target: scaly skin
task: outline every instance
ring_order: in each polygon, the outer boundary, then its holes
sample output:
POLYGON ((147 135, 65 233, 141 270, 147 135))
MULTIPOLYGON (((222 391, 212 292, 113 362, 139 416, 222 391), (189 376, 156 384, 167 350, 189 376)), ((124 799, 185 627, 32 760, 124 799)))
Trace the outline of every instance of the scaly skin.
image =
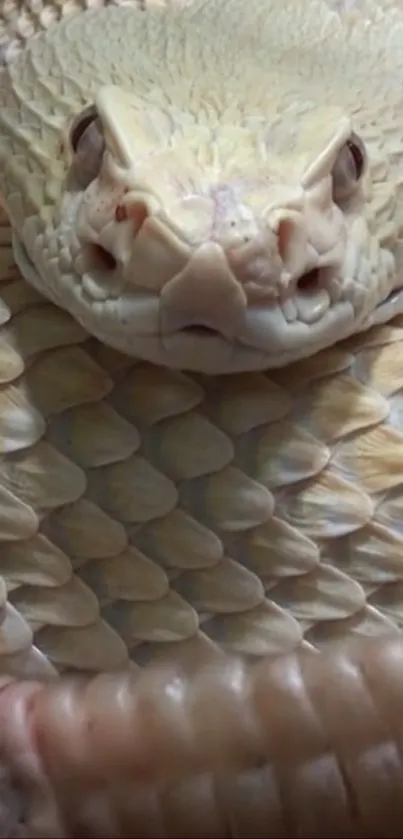
MULTIPOLYGON (((401 632, 403 437, 403 323, 401 317, 297 363, 265 375, 247 373, 221 377, 187 375, 122 355, 95 340, 63 310, 48 303, 13 269, 8 227, 0 225, 0 669, 20 676, 135 666, 155 657, 185 653, 192 661, 220 648, 255 656, 306 645, 317 648, 352 635, 401 632)), ((0 38, 11 76, 18 66, 15 33, 30 34, 22 25, 22 8, 4 5, 0 38)), ((53 15, 78 11, 70 5, 27 0, 23 12, 34 6, 31 23, 46 27, 53 15)), ((398 160, 398 145, 390 112, 384 112, 383 130, 394 160, 398 160)), ((398 38, 396 8, 383 2, 392 33, 398 38)), ((34 61, 45 61, 46 51, 41 50, 34 61)), ((359 12, 358 21, 363 32, 366 20, 359 12)), ((21 62, 27 49, 21 37, 21 62)))
MULTIPOLYGON (((272 653, 320 650, 356 637, 395 635, 400 647, 403 618, 402 596, 403 424, 403 319, 399 317, 305 360, 270 373, 221 376, 185 375, 125 356, 92 339, 68 314, 45 301, 13 268, 8 228, 0 223, 0 671, 23 679, 56 677, 66 671, 134 670, 149 661, 184 658, 192 670, 226 651, 255 658, 272 653)), ((398 162, 398 142, 386 101, 382 126, 394 160, 398 162)), ((13 719, 2 719, 10 733, 8 761, 13 754, 21 720, 12 702, 13 719)), ((356 748, 369 748, 370 761, 360 760, 371 776, 376 739, 363 740, 359 730, 356 748)), ((343 720, 343 690, 331 689, 339 708, 330 718, 343 720)), ((55 765, 65 768, 69 739, 67 735, 55 765)), ((369 708, 352 689, 349 694, 353 708, 369 708)), ((295 670, 287 668, 289 688, 295 698, 295 670)), ((81 714, 72 712, 72 731, 80 732, 81 714)), ((224 720, 229 709, 224 682, 221 707, 224 720)), ((113 692, 111 717, 120 696, 118 681, 113 692)), ((338 731, 348 749, 351 739, 344 725, 338 731)), ((400 679, 393 654, 387 670, 400 679)), ((46 714, 45 730, 59 742, 59 733, 50 727, 46 714)), ((302 682, 296 703, 304 710, 302 682)), ((4 55, 15 52, 11 35, 4 55)), ((228 716, 228 732, 238 722, 228 716)), ((384 688, 385 673, 374 680, 384 688)), ((31 689, 19 684, 20 697, 31 689)), ((372 785, 366 801, 375 801, 372 785)))
MULTIPOLYGON (((327 835, 401 836, 402 565, 403 453, 403 318, 269 375, 186 376, 127 358, 94 341, 62 311, 47 303, 13 271, 7 228, 0 223, 0 670, 23 679, 52 677, 64 671, 130 670, 150 660, 174 658, 175 665, 131 681, 130 675, 97 678, 86 685, 59 679, 53 687, 22 680, 0 691, 0 831, 7 836, 107 836, 169 834, 229 836, 327 835), (316 651, 353 635, 394 637, 322 656, 316 651), (268 662, 256 662, 247 677, 245 664, 222 658, 222 649, 254 658, 273 652, 289 654, 268 662), (231 779, 223 779, 217 759, 231 768, 231 779), (219 656, 211 671, 201 666, 219 656), (191 672, 185 678, 177 659, 191 672), (179 785, 171 784, 175 767, 179 785)), ((0 48, 8 61, 31 28, 20 25, 29 4, 36 7, 34 22, 47 26, 46 12, 71 12, 71 4, 27 2, 0 31, 0 48)), ((393 165, 399 164, 399 141, 385 95, 384 122, 375 121, 374 134, 383 129, 393 165)), ((384 196, 378 193, 378 221, 387 217, 391 180, 384 196)), ((395 7, 382 0, 394 36, 395 7)), ((378 172, 380 184, 386 172, 382 147, 378 172)), ((352 2, 335 2, 331 6, 351 13, 352 2)), ((361 14, 361 35, 372 45, 361 14)), ((4 2, 1 12, 9 14, 12 3, 4 2)))
POLYGON ((272 0, 198 0, 190 4, 94 9, 68 18, 32 39, 1 73, 0 114, 0 188, 15 234, 15 254, 23 274, 43 294, 70 312, 93 335, 123 352, 171 367, 213 373, 248 371, 283 366, 402 312, 400 185, 403 169, 400 117, 402 111, 403 37, 397 9, 388 2, 360 4, 360 14, 335 12, 325 0, 285 0, 280 5, 272 0), (82 135, 82 116, 94 105, 97 122, 82 135))
POLYGON ((251 665, 225 656, 207 668, 196 668, 191 677, 179 666, 152 668, 134 679, 124 674, 102 675, 90 680, 64 680, 53 686, 27 683, 0 685, 0 835, 12 839, 172 839, 231 839, 309 839, 326 836, 335 839, 401 839, 403 818, 401 742, 402 733, 403 642, 401 638, 352 645, 346 653, 327 655, 286 655, 251 665))

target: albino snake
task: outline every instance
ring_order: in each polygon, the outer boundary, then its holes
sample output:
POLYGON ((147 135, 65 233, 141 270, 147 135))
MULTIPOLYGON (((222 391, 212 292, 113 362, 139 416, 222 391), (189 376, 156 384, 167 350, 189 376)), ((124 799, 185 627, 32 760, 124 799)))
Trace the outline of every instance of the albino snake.
POLYGON ((403 19, 397 0, 251 0, 115 3, 45 0, 3 0, 0 21, 0 196, 11 225, 0 225, 0 669, 18 680, 0 693, 0 836, 402 836, 403 789, 400 722, 403 670, 403 288, 401 250, 403 19), (58 674, 91 674, 112 670, 83 686, 57 679, 58 674), (249 676, 238 658, 223 658, 223 652, 253 660, 249 676), (161 663, 154 673, 138 674, 147 662, 161 663), (46 678, 56 678, 53 688, 35 684, 46 678), (346 650, 357 636, 367 640, 346 650))

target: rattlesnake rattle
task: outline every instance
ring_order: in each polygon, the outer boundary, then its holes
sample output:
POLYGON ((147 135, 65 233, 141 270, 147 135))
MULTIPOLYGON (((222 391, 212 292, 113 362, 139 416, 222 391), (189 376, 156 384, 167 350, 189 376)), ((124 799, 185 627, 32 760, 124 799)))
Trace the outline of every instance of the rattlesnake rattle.
MULTIPOLYGON (((348 650, 324 654, 293 654, 250 665, 229 656, 189 674, 179 666, 153 668, 135 677, 124 675, 102 675, 90 680, 67 679, 50 686, 4 679, 0 696, 0 730, 1 788, 0 835, 9 837, 230 836, 300 836, 401 836, 403 819, 401 752, 403 735, 400 708, 403 691, 403 643, 396 639, 354 644, 348 650)), ((30 27, 16 26, 15 35, 1 44, 3 59, 18 52, 30 27)))

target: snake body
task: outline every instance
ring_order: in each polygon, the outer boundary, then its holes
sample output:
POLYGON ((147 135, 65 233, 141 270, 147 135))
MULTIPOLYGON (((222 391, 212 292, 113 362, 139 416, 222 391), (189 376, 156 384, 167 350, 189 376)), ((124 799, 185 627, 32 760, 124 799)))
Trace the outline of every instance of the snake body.
POLYGON ((120 839, 139 836, 148 839, 190 839, 236 837, 243 839, 309 839, 313 836, 400 839, 403 814, 401 750, 402 728, 401 713, 403 646, 400 638, 354 646, 340 655, 291 654, 251 665, 229 656, 189 674, 178 665, 146 669, 136 678, 129 674, 102 674, 89 681, 60 681, 49 687, 34 682, 2 684, 0 694, 1 745, 0 824, 4 836, 49 839, 120 839))

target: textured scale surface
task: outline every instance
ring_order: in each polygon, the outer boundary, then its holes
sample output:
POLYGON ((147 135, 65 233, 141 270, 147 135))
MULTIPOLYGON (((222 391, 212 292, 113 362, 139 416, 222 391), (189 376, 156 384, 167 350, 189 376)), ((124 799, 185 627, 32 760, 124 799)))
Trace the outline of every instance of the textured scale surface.
POLYGON ((138 664, 177 652, 197 658, 224 649, 253 656, 308 645, 318 648, 353 635, 380 635, 400 630, 403 619, 403 400, 403 318, 273 375, 249 374, 215 379, 185 375, 125 358, 88 337, 70 317, 43 300, 20 278, 12 262, 7 220, 1 226, 0 431, 0 553, 1 595, 0 666, 4 672, 40 676, 66 670, 98 670, 138 664))
MULTIPOLYGON (((119 354, 88 335, 69 315, 44 299, 21 278, 13 263, 10 229, 3 214, 0 230, 0 670, 23 677, 46 677, 68 670, 88 671, 132 667, 179 652, 193 660, 225 650, 255 656, 307 646, 320 649, 354 635, 378 636, 401 631, 403 612, 403 316, 283 370, 214 378, 160 368, 119 354)), ((46 5, 31 1, 21 14, 19 4, 5 3, 1 43, 14 52, 31 32, 28 17, 36 28, 47 25, 46 5)), ((381 124, 401 154, 398 118, 385 95, 375 114, 374 131, 381 124)), ((397 6, 384 2, 365 4, 370 19, 382 11, 398 22, 397 6)), ((362 38, 371 37, 361 8, 362 38)), ((80 96, 79 90, 66 89, 64 96, 80 96)), ((62 99, 55 93, 55 108, 62 108, 62 99)))

